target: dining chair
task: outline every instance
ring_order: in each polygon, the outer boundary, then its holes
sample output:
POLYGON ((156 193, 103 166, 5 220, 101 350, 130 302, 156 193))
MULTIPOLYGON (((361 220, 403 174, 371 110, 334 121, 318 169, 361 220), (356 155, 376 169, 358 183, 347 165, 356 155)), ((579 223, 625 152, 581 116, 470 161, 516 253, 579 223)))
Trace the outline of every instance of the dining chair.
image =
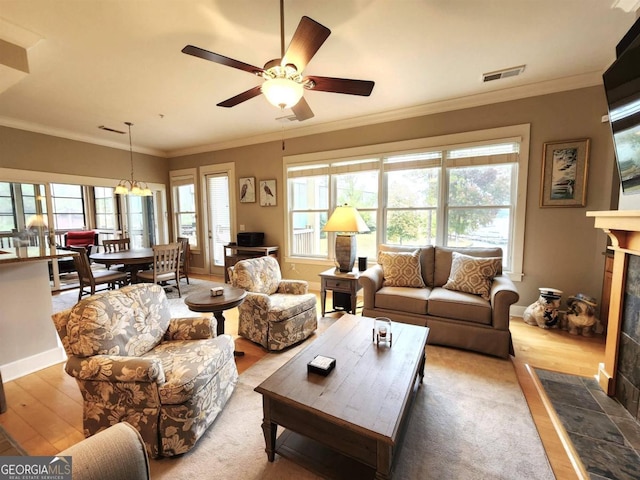
POLYGON ((154 259, 152 267, 152 270, 145 270, 137 273, 137 277, 138 281, 145 281, 153 283, 162 284, 172 280, 176 282, 176 287, 181 298, 180 282, 179 278, 180 258, 182 247, 180 242, 173 243, 153 246, 154 259))
POLYGON ((117 239, 103 240, 103 245, 106 252, 115 252, 119 251, 130 250, 130 238, 123 238, 121 239, 117 239))
POLYGON ((179 279, 186 278, 187 284, 189 284, 189 278, 188 273, 190 266, 190 250, 189 239, 186 237, 178 237, 178 242, 180 242, 182 246, 182 252, 180 260, 179 279))
POLYGON ((86 247, 72 247, 70 248, 78 254, 73 257, 75 267, 78 273, 79 289, 78 301, 80 301, 83 295, 92 295, 96 293, 96 286, 106 284, 108 289, 113 289, 117 285, 120 287, 129 284, 127 272, 104 270, 94 271, 91 267, 86 247), (85 288, 90 288, 90 292, 85 292, 85 288))
MULTIPOLYGON (((107 253, 130 250, 130 238, 124 238, 120 239, 115 239, 103 240, 103 244, 104 250, 107 253)), ((116 270, 122 271, 126 271, 125 265, 115 265, 116 270)), ((110 269, 111 265, 107 265, 107 269, 110 269)))

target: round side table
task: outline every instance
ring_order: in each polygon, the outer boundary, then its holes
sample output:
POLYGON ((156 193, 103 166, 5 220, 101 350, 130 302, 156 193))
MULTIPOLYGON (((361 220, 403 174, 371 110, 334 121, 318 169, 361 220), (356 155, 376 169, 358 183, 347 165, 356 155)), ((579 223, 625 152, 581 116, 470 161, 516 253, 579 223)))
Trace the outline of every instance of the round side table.
MULTIPOLYGON (((212 296, 209 290, 204 292, 196 293, 187 296, 184 301, 187 306, 191 311, 212 313, 217 321, 217 334, 221 335, 225 333, 225 319, 223 313, 226 310, 236 307, 242 303, 246 296, 246 291, 242 289, 228 285, 229 284, 216 283, 215 286, 223 287, 223 295, 212 296)), ((234 356, 243 356, 244 352, 238 351, 234 351, 234 356)))

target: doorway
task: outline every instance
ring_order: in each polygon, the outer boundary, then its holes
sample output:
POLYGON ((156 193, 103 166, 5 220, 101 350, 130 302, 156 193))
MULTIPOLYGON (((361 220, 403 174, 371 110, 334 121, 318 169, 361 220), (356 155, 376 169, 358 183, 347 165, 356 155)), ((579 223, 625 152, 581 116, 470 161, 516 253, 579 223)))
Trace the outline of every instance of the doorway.
POLYGON ((224 276, 224 261, 225 251, 224 246, 228 244, 231 240, 231 195, 228 171, 221 171, 205 175, 207 207, 207 212, 209 264, 209 273, 215 275, 224 276))

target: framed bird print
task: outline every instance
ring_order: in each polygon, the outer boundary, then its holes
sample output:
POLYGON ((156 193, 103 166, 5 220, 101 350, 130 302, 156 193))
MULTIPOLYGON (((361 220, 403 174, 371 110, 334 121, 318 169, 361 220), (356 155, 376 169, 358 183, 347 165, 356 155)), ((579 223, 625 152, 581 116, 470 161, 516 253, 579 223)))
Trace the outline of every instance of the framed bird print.
POLYGON ((239 180, 240 203, 253 203, 256 201, 255 192, 255 177, 240 177, 239 180))
POLYGON ((260 182, 260 188, 259 192, 260 204, 262 206, 276 206, 276 180, 265 180, 260 182))

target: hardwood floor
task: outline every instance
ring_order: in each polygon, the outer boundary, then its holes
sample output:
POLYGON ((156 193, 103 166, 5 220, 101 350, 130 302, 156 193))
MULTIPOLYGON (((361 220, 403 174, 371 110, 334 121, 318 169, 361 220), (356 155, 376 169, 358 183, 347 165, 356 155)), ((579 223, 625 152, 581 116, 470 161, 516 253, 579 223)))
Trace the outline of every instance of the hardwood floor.
MULTIPOLYGON (((571 448, 557 431, 556 426, 557 421, 545 406, 545 399, 540 394, 537 378, 529 366, 582 376, 592 376, 596 374, 599 363, 604 360, 605 336, 578 337, 559 330, 545 330, 525 324, 520 318, 512 318, 511 325, 515 354, 512 360, 522 388, 556 477, 560 480, 582 478, 579 466, 572 455, 571 448)), ((52 455, 76 443, 84 438, 82 431, 82 400, 75 380, 65 373, 62 364, 58 364, 4 384, 8 407, 7 413, 0 414, 0 423, 19 444, 31 455, 52 455)), ((267 353, 262 348, 242 338, 236 338, 236 349, 245 352, 244 357, 236 357, 238 369, 241 373, 267 353)), ((237 336, 237 309, 225 312, 227 333, 237 336)), ((219 277, 192 274, 193 278, 221 281, 219 277)), ((318 312, 320 308, 319 292, 315 292, 318 298, 318 312)))

